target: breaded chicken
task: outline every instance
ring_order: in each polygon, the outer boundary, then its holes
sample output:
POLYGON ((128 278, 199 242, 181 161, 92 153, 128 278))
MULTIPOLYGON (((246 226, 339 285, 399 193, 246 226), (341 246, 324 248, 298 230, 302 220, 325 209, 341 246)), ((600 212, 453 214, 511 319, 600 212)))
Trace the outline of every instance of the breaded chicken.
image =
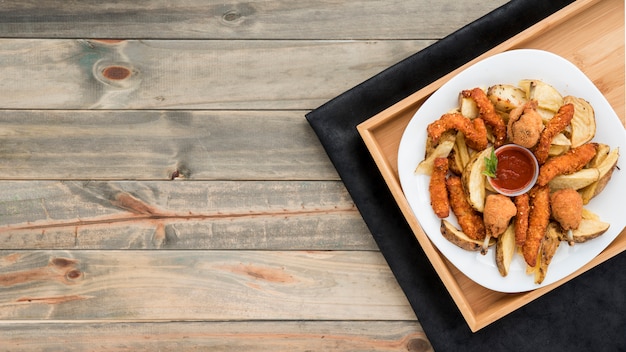
POLYGON ((487 235, 496 238, 505 231, 509 224, 510 219, 517 214, 517 208, 510 198, 500 194, 489 194, 486 198, 483 214, 485 227, 487 235))
POLYGON ((496 113, 494 105, 489 99, 484 91, 480 88, 477 87, 470 90, 462 90, 461 95, 466 98, 471 98, 477 105, 479 113, 479 117, 483 119, 487 125, 491 127, 495 138, 494 145, 496 147, 503 145, 506 141, 507 134, 506 125, 501 116, 496 113))
POLYGON ((540 165, 544 163, 548 157, 551 143, 554 137, 565 129, 570 123, 574 114, 574 108, 573 104, 565 104, 560 107, 556 114, 551 118, 546 126, 541 133, 539 140, 535 148, 534 153, 540 165))
POLYGON ((530 204, 529 225, 526 238, 522 248, 523 257, 528 265, 534 267, 536 264, 538 253, 548 225, 549 223, 551 213, 550 208, 550 191, 548 186, 541 186, 535 185, 529 193, 530 197, 530 204))
POLYGON ((429 190, 431 202, 431 206, 436 215, 440 218, 445 218, 449 216, 449 208, 448 193, 446 185, 446 178, 448 171, 448 159, 444 157, 434 158, 434 163, 433 172, 430 179, 429 186, 429 190))
POLYGON ((483 240, 485 237, 485 229, 482 215, 473 208, 468 201, 462 185, 461 178, 452 174, 446 181, 449 195, 450 205, 454 213, 463 232, 469 237, 476 240, 483 240))
POLYGON ((578 147, 568 150, 565 154, 548 159, 540 168, 537 184, 542 185, 546 185, 555 177, 562 174, 570 174, 580 170, 596 155, 598 144, 596 143, 587 143, 578 147))
POLYGON ((466 143, 469 147, 478 151, 485 149, 488 145, 487 132, 484 120, 477 118, 472 120, 458 113, 448 113, 443 115, 437 120, 427 126, 427 132, 430 138, 436 143, 439 139, 446 131, 454 129, 462 133, 465 137, 466 143))
POLYGON ((509 141, 527 148, 533 148, 537 143, 544 127, 541 116, 537 111, 537 100, 530 100, 526 104, 521 105, 510 112, 507 130, 509 141))
POLYGON ((561 226, 565 230, 574 230, 578 228, 582 219, 582 215, 583 201, 581 195, 573 189, 561 189, 551 194, 551 208, 552 216, 561 226))
POLYGON ((529 202, 529 197, 528 193, 524 193, 514 198, 514 202, 516 206, 517 211, 515 219, 515 233, 516 245, 520 247, 524 244, 526 238, 528 226, 529 214, 530 207, 529 202))

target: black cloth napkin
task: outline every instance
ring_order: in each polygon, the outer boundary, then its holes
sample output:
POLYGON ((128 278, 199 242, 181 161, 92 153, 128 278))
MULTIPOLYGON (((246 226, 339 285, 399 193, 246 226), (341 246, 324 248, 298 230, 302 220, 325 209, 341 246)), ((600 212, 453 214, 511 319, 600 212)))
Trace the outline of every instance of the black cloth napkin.
POLYGON ((357 125, 409 95, 564 7, 573 1, 514 0, 362 83, 307 114, 306 118, 324 147, 415 312, 435 351, 583 351, 626 351, 626 255, 619 255, 475 333, 471 332, 457 307, 412 233, 356 129, 357 125))

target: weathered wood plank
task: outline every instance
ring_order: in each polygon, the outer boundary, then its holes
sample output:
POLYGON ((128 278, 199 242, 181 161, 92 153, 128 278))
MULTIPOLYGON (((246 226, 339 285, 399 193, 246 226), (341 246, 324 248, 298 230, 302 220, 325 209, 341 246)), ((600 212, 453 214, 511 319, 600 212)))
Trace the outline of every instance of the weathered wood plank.
POLYGON ((275 180, 296 179, 339 180, 338 176, 314 133, 304 118, 304 111, 86 111, 49 111, 8 110, 0 112, 0 179, 153 179, 170 180, 176 171, 179 178, 198 180, 220 179, 241 180, 275 180))
POLYGON ((235 182, 231 181, 197 182, 110 182, 9 181, 0 183, 0 235, 3 249, 203 249, 236 250, 245 249, 298 250, 377 250, 377 246, 341 182, 235 182))
POLYGON ((391 351, 432 352, 432 348, 418 322, 390 321, 345 321, 251 322, 236 322, 117 323, 59 323, 55 324, 14 322, 0 326, 0 345, 13 352, 40 350, 52 351, 119 350, 130 351, 188 351, 205 350, 229 352, 253 351, 257 352, 330 351, 367 351, 378 352, 391 351))
POLYGON ((13 320, 87 320, 91 321, 232 320, 313 320, 415 320, 415 316, 381 254, 377 252, 307 251, 75 251, 0 251, 0 319, 13 320))
POLYGON ((298 2, 281 0, 225 3, 221 1, 177 1, 174 7, 167 1, 133 2, 98 2, 90 1, 72 2, 58 1, 5 1, 0 11, 0 32, 3 36, 18 37, 43 37, 54 38, 81 37, 88 33, 99 38, 172 38, 267 39, 404 39, 439 38, 483 15, 506 1, 502 0, 476 1, 471 2, 447 0, 433 1, 426 0, 408 1, 317 1, 298 2))
POLYGON ((246 40, 234 41, 212 40, 145 40, 111 41, 83 40, 1 39, 0 44, 0 107, 7 109, 313 109, 346 90, 430 44, 429 40, 360 41, 289 41, 246 40))

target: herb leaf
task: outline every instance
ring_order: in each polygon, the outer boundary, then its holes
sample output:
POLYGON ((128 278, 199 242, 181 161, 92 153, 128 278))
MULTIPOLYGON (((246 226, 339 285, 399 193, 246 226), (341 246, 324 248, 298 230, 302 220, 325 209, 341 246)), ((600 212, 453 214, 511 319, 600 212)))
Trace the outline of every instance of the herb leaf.
POLYGON ((482 173, 487 176, 492 178, 496 178, 496 173, 498 161, 497 157, 495 153, 495 148, 492 148, 490 157, 484 157, 485 163, 485 169, 482 173))

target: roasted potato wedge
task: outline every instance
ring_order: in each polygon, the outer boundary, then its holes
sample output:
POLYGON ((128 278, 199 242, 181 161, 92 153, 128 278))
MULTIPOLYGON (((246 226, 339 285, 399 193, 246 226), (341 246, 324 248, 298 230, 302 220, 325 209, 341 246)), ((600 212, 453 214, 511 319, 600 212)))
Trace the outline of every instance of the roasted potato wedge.
POLYGON ((619 156, 619 148, 615 148, 603 159, 595 169, 599 171, 598 180, 590 184, 579 191, 581 194, 583 200, 583 204, 588 204, 590 200, 601 192, 610 180, 612 173, 616 166, 619 156))
POLYGON ((553 222, 551 222, 546 230, 546 233, 541 245, 540 254, 540 261, 537 269, 535 272, 535 283, 538 284, 542 283, 547 273, 549 265, 561 241, 560 236, 559 225, 553 222))
POLYGON ((464 116, 468 118, 473 119, 479 116, 479 111, 477 105, 473 99, 464 97, 460 95, 459 98, 459 112, 464 116))
POLYGON ((567 96, 563 98, 563 104, 567 104, 570 103, 574 105, 574 115, 570 123, 571 127, 570 137, 572 148, 574 148, 586 143, 595 137, 596 127, 594 108, 584 99, 571 96, 567 96))
POLYGON ((516 251, 515 234, 515 226, 513 221, 502 234, 500 234, 496 241, 496 264, 498 269, 500 273, 503 277, 507 276, 509 271, 510 265, 514 256, 516 251))
MULTIPOLYGON (((453 224, 446 220, 442 220, 441 223, 440 230, 443 236, 449 241, 459 247, 465 250, 472 251, 480 251, 483 245, 483 241, 475 240, 470 238, 463 232, 455 227, 453 224)), ((489 246, 495 245, 495 239, 491 239, 489 242, 489 246)))
POLYGON ((478 211, 482 212, 484 208, 486 192, 485 186, 486 180, 486 176, 482 173, 485 169, 485 158, 490 156, 490 155, 494 147, 488 147, 482 151, 473 155, 471 159, 465 167, 461 178, 464 189, 468 196, 468 200, 472 207, 478 211))
POLYGON ((585 169, 582 169, 574 173, 566 175, 559 175, 553 178, 548 184, 552 193, 557 190, 571 188, 575 190, 579 190, 596 182, 600 179, 600 172, 598 168, 589 168, 585 169))
POLYGON ((495 109, 504 112, 509 112, 515 108, 526 103, 527 100, 525 91, 515 86, 508 84, 497 84, 488 88, 486 95, 494 105, 495 109))
POLYGON ((415 170, 415 174, 420 174, 431 175, 433 171, 434 160, 439 157, 447 158, 454 145, 456 137, 456 132, 450 131, 443 134, 440 138, 437 145, 433 148, 429 148, 427 145, 427 154, 424 160, 419 163, 415 170))
POLYGON ((595 167, 599 167, 603 161, 607 158, 611 151, 611 150, 610 146, 602 143, 597 143, 597 149, 596 154, 592 160, 586 166, 590 168, 595 167))
POLYGON ((556 112, 563 104, 563 97, 554 87, 540 80, 530 80, 526 79, 519 82, 519 87, 525 91, 527 99, 533 99, 538 101, 538 108, 547 110, 551 112, 556 112))

